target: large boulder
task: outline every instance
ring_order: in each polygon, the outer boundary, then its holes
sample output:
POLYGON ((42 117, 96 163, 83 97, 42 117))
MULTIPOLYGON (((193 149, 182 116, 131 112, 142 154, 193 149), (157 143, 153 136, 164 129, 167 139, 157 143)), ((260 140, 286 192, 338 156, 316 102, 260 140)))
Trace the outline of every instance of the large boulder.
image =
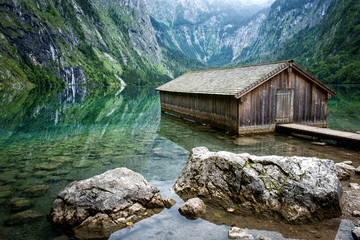
POLYGON ((48 214, 48 219, 57 229, 74 235, 79 239, 96 239, 109 237, 112 232, 125 227, 131 222, 135 222, 159 212, 164 206, 159 190, 155 187, 151 186, 141 175, 125 168, 117 168, 85 180, 73 182, 58 193, 57 198, 48 214))
POLYGON ((236 213, 256 213, 266 217, 282 219, 290 223, 298 224, 319 221, 326 218, 337 217, 341 215, 340 201, 342 193, 342 188, 339 180, 334 162, 330 160, 324 160, 316 158, 294 157, 266 156, 260 157, 247 154, 236 154, 228 152, 210 152, 206 147, 199 147, 192 150, 187 163, 174 186, 175 192, 185 199, 199 196, 207 202, 227 209, 231 209, 236 213))

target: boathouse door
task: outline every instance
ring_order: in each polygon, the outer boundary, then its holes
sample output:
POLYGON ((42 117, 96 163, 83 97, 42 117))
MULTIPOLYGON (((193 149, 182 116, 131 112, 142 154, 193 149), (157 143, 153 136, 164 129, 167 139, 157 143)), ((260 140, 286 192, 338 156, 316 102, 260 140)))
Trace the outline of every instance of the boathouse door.
POLYGON ((293 120, 293 99, 294 95, 293 93, 293 89, 278 89, 276 93, 276 123, 283 123, 292 122, 293 120))

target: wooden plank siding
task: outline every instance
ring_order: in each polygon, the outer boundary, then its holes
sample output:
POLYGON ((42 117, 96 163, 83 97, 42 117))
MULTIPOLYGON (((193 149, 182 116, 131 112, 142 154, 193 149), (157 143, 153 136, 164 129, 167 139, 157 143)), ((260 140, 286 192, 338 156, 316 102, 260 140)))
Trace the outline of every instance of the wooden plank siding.
POLYGON ((324 127, 326 126, 327 108, 327 92, 323 90, 313 83, 308 81, 303 77, 297 73, 294 80, 295 81, 294 110, 294 123, 299 123, 309 125, 315 125, 324 127))
POLYGON ((233 96, 212 95, 204 94, 171 93, 169 92, 160 92, 161 107, 162 111, 168 112, 177 115, 181 117, 208 124, 212 126, 227 130, 232 132, 237 133, 237 120, 238 122, 237 104, 238 100, 233 96))
POLYGON ((283 71, 271 79, 242 97, 242 101, 239 102, 239 110, 238 133, 241 134, 256 132, 262 132, 273 131, 276 126, 276 92, 280 89, 291 89, 294 95, 293 98, 293 114, 291 122, 305 124, 307 125, 326 126, 327 102, 327 92, 318 87, 313 83, 307 80, 299 73, 295 71, 283 71))
MULTIPOLYGON (((258 82, 252 80, 253 75, 245 75, 250 72, 254 74, 257 72, 244 69, 245 74, 242 80, 254 83, 246 88, 242 88, 242 92, 237 92, 226 91, 222 94, 217 91, 216 87, 217 79, 212 82, 208 82, 206 77, 214 78, 216 70, 207 71, 194 73, 199 81, 203 81, 209 84, 203 87, 199 85, 198 93, 192 92, 179 92, 184 86, 177 82, 173 83, 174 86, 159 87, 161 106, 162 111, 172 113, 181 117, 208 124, 215 127, 239 134, 274 131, 278 123, 290 122, 295 123, 322 127, 326 127, 327 107, 328 96, 336 94, 335 92, 328 88, 317 80, 315 80, 302 69, 296 66, 290 61, 288 67, 274 73, 270 72, 268 76, 264 81, 258 82), (203 78, 199 78, 200 74, 203 78), (174 91, 170 90, 174 87, 174 91)), ((185 83, 191 80, 191 73, 183 76, 185 83)), ((231 75, 227 73, 233 69, 219 70, 219 72, 226 71, 228 79, 231 75)), ((222 75, 219 74, 220 83, 226 84, 222 79, 222 75)), ((233 85, 243 86, 233 79, 233 85)), ((194 91, 193 86, 189 86, 190 90, 194 91)), ((251 66, 247 68, 256 68, 251 66)))

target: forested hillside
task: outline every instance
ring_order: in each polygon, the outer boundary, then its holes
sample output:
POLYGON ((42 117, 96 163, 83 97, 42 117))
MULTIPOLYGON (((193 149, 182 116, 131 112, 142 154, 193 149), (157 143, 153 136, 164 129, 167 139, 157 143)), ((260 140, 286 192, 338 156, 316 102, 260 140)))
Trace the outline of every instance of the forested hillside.
POLYGON ((360 7, 360 2, 355 0, 292 0, 290 1, 278 0, 272 6, 270 12, 261 29, 259 35, 261 38, 243 52, 241 61, 235 64, 242 64, 290 59, 294 59, 298 63, 326 83, 360 83, 360 7))
POLYGON ((293 56, 296 60, 319 78, 328 83, 360 83, 360 2, 356 0, 335 0, 330 7, 329 12, 322 23, 316 28, 309 28, 299 33, 283 47, 281 58, 288 58, 293 56))
POLYGON ((30 88, 35 85, 48 88, 60 86, 84 84, 90 85, 160 84, 189 71, 206 68, 293 59, 320 79, 328 83, 360 83, 360 52, 360 2, 355 0, 275 0, 271 6, 245 5, 236 0, 187 0, 175 1, 169 0, 92 0, 0 0, 0 89, 11 88, 30 88))
POLYGON ((0 88, 21 88, 35 85, 49 88, 59 86, 65 83, 69 85, 80 84, 102 85, 147 84, 158 84, 168 80, 175 76, 198 67, 200 64, 171 49, 161 48, 157 41, 150 19, 142 0, 120 1, 110 0, 106 1, 102 0, 25 0, 19 1, 1 0, 0 5, 0 88), (178 61, 174 63, 171 55, 175 55, 178 61))

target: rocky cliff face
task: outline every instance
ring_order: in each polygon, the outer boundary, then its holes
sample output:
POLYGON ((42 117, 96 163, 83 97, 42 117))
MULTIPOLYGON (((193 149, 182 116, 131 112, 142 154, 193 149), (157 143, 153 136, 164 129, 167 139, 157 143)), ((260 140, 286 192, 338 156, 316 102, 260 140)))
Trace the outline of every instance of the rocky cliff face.
POLYGON ((360 20, 357 16, 360 8, 360 2, 355 0, 348 0, 344 1, 336 0, 311 0, 301 1, 295 0, 287 1, 277 0, 271 7, 269 14, 261 27, 259 31, 259 38, 246 49, 244 49, 239 59, 241 64, 247 63, 260 62, 288 59, 292 58, 317 77, 327 83, 360 83, 360 26, 360 20))
POLYGON ((53 86, 59 84, 63 81, 68 85, 89 84, 98 84, 102 85, 115 84, 138 84, 162 82, 168 80, 175 74, 171 65, 167 65, 160 47, 156 38, 155 32, 142 0, 97 0, 93 1, 79 0, 24 0, 20 1, 10 0, 2 0, 0 4, 1 19, 0 24, 0 46, 1 52, 0 63, 0 88, 7 87, 18 88, 32 85, 53 86))
POLYGON ((96 0, 92 1, 80 0, 0 0, 0 90, 7 87, 22 88, 37 85, 49 87, 60 85, 64 82, 69 85, 80 84, 153 84, 164 82, 185 72, 205 67, 198 62, 214 66, 234 65, 281 60, 292 58, 320 78, 328 82, 360 82, 358 71, 360 65, 359 56, 359 22, 356 17, 359 7, 357 0, 284 0, 268 1, 268 5, 252 5, 240 0, 183 0, 179 1, 163 0, 96 0))
POLYGON ((314 28, 318 26, 328 11, 330 5, 333 0, 308 0, 304 1, 294 0, 289 1, 281 0, 277 0, 272 5, 266 19, 258 30, 258 38, 249 45, 251 46, 242 53, 242 58, 251 57, 261 55, 276 54, 277 50, 285 44, 287 40, 291 39, 294 35, 298 34, 301 30, 308 28, 314 28))
POLYGON ((342 83, 360 83, 359 70, 360 65, 359 56, 360 23, 357 16, 360 5, 359 1, 351 0, 275 0, 269 9, 265 6, 257 7, 241 4, 246 1, 191 0, 174 2, 167 0, 145 1, 150 13, 157 22, 156 30, 164 33, 163 38, 167 45, 193 58, 208 64, 218 66, 229 65, 237 65, 290 59, 294 59, 317 77, 327 82, 342 83))
POLYGON ((237 58, 239 51, 250 44, 256 39, 259 27, 266 17, 267 12, 263 11, 259 12, 263 7, 256 5, 244 5, 239 1, 225 0, 227 1, 211 0, 184 0, 180 1, 158 0, 155 1, 145 0, 148 10, 155 20, 162 23, 162 28, 156 28, 160 31, 165 31, 168 38, 168 44, 174 48, 193 58, 205 63, 216 65, 223 65, 228 63, 237 58))
POLYGON ((264 60, 258 56, 268 56, 268 60, 272 60, 270 56, 278 56, 277 51, 287 43, 287 41, 304 29, 315 28, 320 24, 328 12, 330 5, 334 0, 308 0, 304 1, 294 0, 287 1, 283 0, 278 0, 273 3, 270 8, 266 8, 266 6, 244 5, 239 1, 218 1, 198 0, 173 2, 168 0, 159 0, 155 1, 145 0, 150 13, 158 21, 166 25, 165 29, 169 36, 169 41, 177 48, 189 56, 203 62, 215 65, 222 65, 231 63, 250 58, 250 62, 255 61, 251 58, 256 58, 260 61, 264 60))

